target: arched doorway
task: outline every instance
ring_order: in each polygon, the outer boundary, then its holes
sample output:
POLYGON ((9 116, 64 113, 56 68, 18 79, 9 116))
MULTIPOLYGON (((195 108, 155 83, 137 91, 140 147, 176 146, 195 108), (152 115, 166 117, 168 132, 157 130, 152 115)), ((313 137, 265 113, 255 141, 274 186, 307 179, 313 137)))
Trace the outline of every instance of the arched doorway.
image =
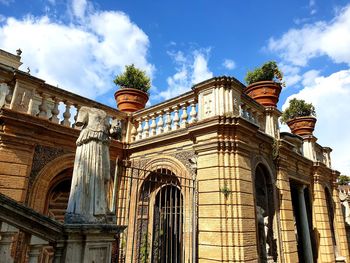
POLYGON ((169 262, 178 263, 183 262, 182 257, 183 232, 182 228, 183 220, 183 199, 181 191, 181 186, 180 182, 174 173, 167 169, 160 169, 151 172, 149 176, 143 181, 140 191, 138 206, 139 206, 137 218, 137 245, 136 250, 138 250, 136 262, 153 262, 161 263, 169 262))
POLYGON ((256 229, 257 234, 259 262, 276 262, 277 258, 277 248, 276 239, 274 236, 274 226, 273 226, 275 214, 274 184, 272 183, 272 179, 270 174, 265 166, 260 164, 256 167, 255 174, 255 178, 254 183, 255 191, 256 213, 257 228, 256 229))
POLYGON ((117 217, 121 217, 121 222, 125 222, 128 227, 126 231, 120 238, 119 247, 121 252, 118 256, 118 262, 171 262, 173 263, 196 262, 196 218, 195 187, 194 180, 189 177, 185 169, 173 169, 177 166, 169 166, 169 169, 164 163, 161 165, 157 165, 150 167, 152 170, 141 169, 133 166, 123 167, 119 183, 119 195, 117 217))
POLYGON ((183 200, 181 192, 176 185, 166 185, 157 193, 154 206, 152 247, 152 262, 181 262, 182 248, 182 243, 183 206, 183 200))

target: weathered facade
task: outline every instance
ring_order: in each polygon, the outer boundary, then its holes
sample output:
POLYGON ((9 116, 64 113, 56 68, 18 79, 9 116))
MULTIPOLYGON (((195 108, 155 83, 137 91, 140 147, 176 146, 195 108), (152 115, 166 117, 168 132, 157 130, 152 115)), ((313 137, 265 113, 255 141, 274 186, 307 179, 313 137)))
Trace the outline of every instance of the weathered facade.
MULTIPOLYGON (((281 112, 274 107, 264 107, 245 94, 243 84, 231 77, 216 77, 195 85, 192 90, 175 98, 134 113, 125 113, 52 86, 29 74, 19 70, 20 57, 1 50, 0 58, 0 193, 5 195, 44 215, 62 221, 68 199, 77 138, 79 131, 74 125, 77 112, 83 106, 96 107, 105 111, 111 118, 122 120, 123 132, 121 141, 113 140, 110 146, 111 172, 116 181, 111 183, 110 200, 111 208, 117 215, 118 225, 127 226, 115 243, 113 260, 121 262, 349 262, 350 258, 344 220, 336 183, 338 172, 331 169, 330 148, 320 146, 313 135, 304 137, 279 132, 278 121, 281 112)), ((20 262, 26 259, 34 260, 57 259, 60 249, 54 239, 47 239, 40 235, 40 242, 36 244, 35 234, 17 224, 14 228, 9 226, 9 219, 0 212, 0 219, 4 221, 1 231, 0 251, 7 255, 9 262, 20 262)))

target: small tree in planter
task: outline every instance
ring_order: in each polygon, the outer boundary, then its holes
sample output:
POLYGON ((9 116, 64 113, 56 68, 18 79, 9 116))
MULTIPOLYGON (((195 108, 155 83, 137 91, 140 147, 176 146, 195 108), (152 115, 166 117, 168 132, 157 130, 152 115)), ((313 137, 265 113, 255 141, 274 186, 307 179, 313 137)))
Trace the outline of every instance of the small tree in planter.
POLYGON ((116 77, 114 81, 115 84, 120 86, 120 90, 115 93, 115 97, 119 110, 129 112, 133 112, 144 108, 148 100, 149 90, 151 86, 150 78, 146 75, 145 71, 143 71, 137 68, 133 64, 125 66, 125 71, 121 74, 116 77))
POLYGON ((316 120, 316 114, 314 106, 310 103, 306 103, 305 101, 294 98, 294 99, 290 100, 288 108, 283 112, 281 118, 281 122, 287 124, 291 130, 293 134, 301 135, 312 135, 315 126, 316 120))
POLYGON ((271 106, 276 107, 279 99, 279 95, 281 91, 282 86, 285 86, 283 80, 283 73, 279 69, 275 61, 268 61, 260 67, 256 68, 252 71, 248 71, 246 75, 245 80, 248 85, 244 92, 261 104, 265 106, 271 106))

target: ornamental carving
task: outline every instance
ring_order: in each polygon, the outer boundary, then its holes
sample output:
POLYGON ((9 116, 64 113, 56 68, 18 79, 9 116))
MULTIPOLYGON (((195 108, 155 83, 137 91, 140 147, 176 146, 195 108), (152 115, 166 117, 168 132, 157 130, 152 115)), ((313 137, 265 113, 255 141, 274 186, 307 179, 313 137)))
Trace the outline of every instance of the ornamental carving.
MULTIPOLYGON (((28 185, 28 189, 32 189, 33 184, 37 176, 43 167, 48 163, 58 157, 66 153, 68 153, 68 151, 64 150, 61 148, 57 148, 40 145, 36 145, 35 147, 32 166, 31 173, 30 173, 28 185)), ((28 203, 29 194, 26 198, 26 203, 28 203)))

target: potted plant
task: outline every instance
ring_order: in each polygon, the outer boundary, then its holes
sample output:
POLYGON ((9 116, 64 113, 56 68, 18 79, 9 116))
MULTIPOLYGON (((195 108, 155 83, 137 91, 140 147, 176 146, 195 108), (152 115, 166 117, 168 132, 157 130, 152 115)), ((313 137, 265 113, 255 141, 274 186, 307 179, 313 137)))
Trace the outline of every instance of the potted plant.
POLYGON ((114 81, 115 84, 120 86, 120 89, 115 93, 115 97, 119 111, 133 112, 144 108, 148 100, 149 96, 148 92, 151 86, 150 78, 146 75, 145 71, 143 71, 137 68, 133 64, 125 66, 125 71, 121 74, 117 76, 114 81))
POLYGON ((287 124, 291 130, 292 133, 300 136, 307 135, 312 135, 315 126, 316 120, 316 114, 314 106, 310 103, 306 103, 305 101, 294 98, 294 99, 290 100, 289 105, 287 109, 283 111, 281 118, 281 122, 287 124))
POLYGON ((268 61, 260 67, 256 68, 252 71, 248 71, 246 75, 245 80, 248 85, 244 92, 251 97, 264 106, 271 106, 276 107, 278 102, 282 86, 286 85, 282 82, 283 74, 279 69, 275 61, 268 61))

